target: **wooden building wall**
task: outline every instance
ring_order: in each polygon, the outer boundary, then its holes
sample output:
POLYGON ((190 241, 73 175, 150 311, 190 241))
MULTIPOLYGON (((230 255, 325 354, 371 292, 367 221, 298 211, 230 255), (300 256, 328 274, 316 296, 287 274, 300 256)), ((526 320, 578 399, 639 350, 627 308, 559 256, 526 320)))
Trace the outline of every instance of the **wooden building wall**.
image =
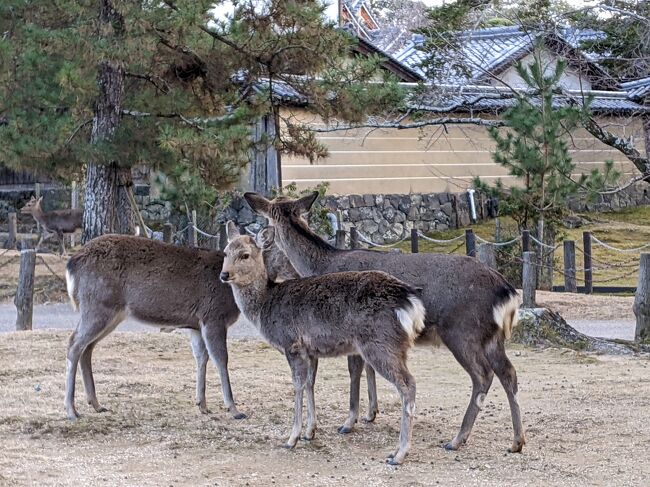
MULTIPOLYGON (((475 175, 491 183, 500 177, 506 185, 515 183, 503 168, 493 162, 491 156, 494 146, 485 128, 471 125, 466 126, 450 125, 407 130, 387 129, 363 129, 323 133, 318 138, 329 148, 329 156, 312 164, 306 158, 282 156, 282 181, 284 185, 295 182, 299 188, 312 187, 322 181, 329 181, 332 194, 402 194, 426 192, 459 192, 470 188, 475 175)), ((577 166, 576 173, 587 172, 603 165, 605 160, 613 160, 618 170, 625 176, 635 174, 636 169, 620 152, 603 144, 584 130, 576 130, 572 135, 571 154, 577 166)), ((643 151, 643 128, 640 120, 610 117, 600 120, 610 131, 626 136, 633 135, 639 148, 643 151)), ((317 126, 321 125, 311 115, 303 113, 303 120, 317 126)))

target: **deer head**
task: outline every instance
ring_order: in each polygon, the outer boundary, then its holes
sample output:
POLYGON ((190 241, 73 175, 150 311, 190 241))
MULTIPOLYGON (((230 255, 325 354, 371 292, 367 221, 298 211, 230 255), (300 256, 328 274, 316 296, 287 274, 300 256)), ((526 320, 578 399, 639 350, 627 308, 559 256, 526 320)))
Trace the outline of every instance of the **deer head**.
POLYGON ((20 210, 21 214, 31 214, 38 213, 42 212, 41 203, 43 198, 42 196, 36 199, 33 195, 28 202, 20 210))
POLYGON ((259 247, 254 238, 247 235, 240 235, 239 231, 233 222, 229 221, 226 228, 228 240, 228 244, 225 249, 225 257, 220 278, 225 283, 240 285, 247 285, 261 279, 266 281, 267 277, 263 256, 263 250, 267 249, 273 244, 274 232, 272 228, 267 228, 261 233, 265 234, 258 237, 259 247))

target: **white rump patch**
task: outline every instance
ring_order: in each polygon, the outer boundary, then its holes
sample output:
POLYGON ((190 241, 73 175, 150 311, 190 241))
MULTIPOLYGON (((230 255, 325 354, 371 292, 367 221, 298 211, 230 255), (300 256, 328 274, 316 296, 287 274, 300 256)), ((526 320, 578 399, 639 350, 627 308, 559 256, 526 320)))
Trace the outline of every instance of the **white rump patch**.
POLYGON ((518 315, 519 299, 517 294, 515 294, 506 301, 498 305, 493 308, 493 316, 495 323, 502 329, 506 339, 510 338, 512 330, 517 325, 518 315))
POLYGON ((395 310, 396 315, 409 338, 412 341, 424 330, 425 310, 424 306, 421 300, 411 294, 408 299, 410 303, 406 308, 400 308, 395 310))
POLYGON ((69 296, 74 311, 78 311, 79 307, 74 297, 75 283, 74 276, 70 273, 68 269, 66 269, 66 284, 67 292, 69 296))

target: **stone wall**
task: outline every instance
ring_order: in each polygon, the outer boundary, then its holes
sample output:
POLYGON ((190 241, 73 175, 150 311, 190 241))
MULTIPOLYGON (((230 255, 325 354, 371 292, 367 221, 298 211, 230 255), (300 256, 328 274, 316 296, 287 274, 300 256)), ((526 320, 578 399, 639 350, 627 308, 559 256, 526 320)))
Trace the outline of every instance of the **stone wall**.
MULTIPOLYGON (((393 242, 409 235, 412 228, 425 232, 468 226, 471 222, 469 199, 467 193, 436 193, 438 194, 386 195, 365 195, 327 196, 319 203, 335 214, 341 212, 343 229, 347 230, 355 225, 364 236, 379 244, 393 242)), ((264 224, 265 219, 255 216, 242 198, 236 198, 228 209, 224 211, 223 220, 233 220, 242 225, 251 226, 253 230, 259 225, 264 224)), ((478 221, 495 215, 491 212, 491 202, 483 195, 476 193, 475 198, 478 221)))

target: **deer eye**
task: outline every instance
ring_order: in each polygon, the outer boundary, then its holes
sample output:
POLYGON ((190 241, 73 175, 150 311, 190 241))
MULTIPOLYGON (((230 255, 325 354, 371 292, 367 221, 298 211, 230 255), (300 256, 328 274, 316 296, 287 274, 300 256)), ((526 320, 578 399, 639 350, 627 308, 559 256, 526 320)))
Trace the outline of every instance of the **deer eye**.
POLYGON ((250 254, 249 253, 245 253, 240 256, 241 261, 242 260, 245 260, 249 258, 250 256, 250 254))

